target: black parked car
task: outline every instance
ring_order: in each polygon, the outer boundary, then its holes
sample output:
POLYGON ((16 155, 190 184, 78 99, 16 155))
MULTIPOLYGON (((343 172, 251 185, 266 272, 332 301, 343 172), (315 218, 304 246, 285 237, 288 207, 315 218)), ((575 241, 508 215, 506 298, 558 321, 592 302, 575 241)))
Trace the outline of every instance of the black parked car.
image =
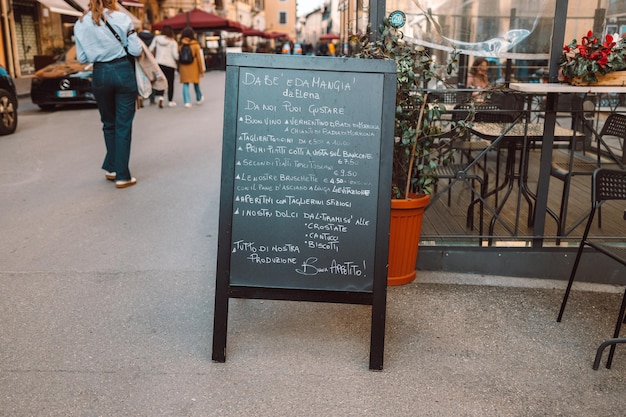
POLYGON ((7 135, 12 133, 16 130, 18 117, 17 109, 18 105, 17 94, 15 85, 13 79, 4 67, 0 66, 0 135, 7 135))
POLYGON ((72 46, 55 62, 37 71, 31 81, 31 98, 32 102, 44 110, 52 110, 56 105, 79 104, 96 104, 92 89, 92 63, 82 64, 76 60, 76 47, 72 46))

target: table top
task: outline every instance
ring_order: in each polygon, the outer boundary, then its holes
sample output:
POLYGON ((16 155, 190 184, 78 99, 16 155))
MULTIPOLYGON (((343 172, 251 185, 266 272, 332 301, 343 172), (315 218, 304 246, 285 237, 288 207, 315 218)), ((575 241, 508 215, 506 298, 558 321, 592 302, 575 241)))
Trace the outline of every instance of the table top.
MULTIPOLYGON (((544 123, 526 123, 521 122, 515 124, 506 134, 505 138, 516 139, 522 139, 525 137, 535 140, 543 138, 544 127, 544 123)), ((470 129, 473 133, 485 139, 495 139, 501 136, 511 125, 510 123, 501 123, 475 122, 470 129)), ((570 140, 574 137, 584 137, 584 133, 576 132, 571 129, 564 128, 555 124, 554 138, 557 140, 570 140)))
POLYGON ((513 90, 534 94, 561 93, 626 93, 626 87, 614 86, 578 86, 562 83, 510 83, 509 88, 513 90))

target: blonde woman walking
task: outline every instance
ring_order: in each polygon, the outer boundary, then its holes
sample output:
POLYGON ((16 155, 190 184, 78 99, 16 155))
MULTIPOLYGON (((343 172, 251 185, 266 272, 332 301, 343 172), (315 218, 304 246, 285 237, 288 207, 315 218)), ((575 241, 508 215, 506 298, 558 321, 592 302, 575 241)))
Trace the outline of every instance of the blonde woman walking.
POLYGON ((130 175, 129 164, 132 130, 132 125, 136 109, 136 100, 138 92, 134 68, 126 55, 139 56, 142 52, 142 42, 136 33, 129 17, 123 13, 119 12, 116 0, 89 0, 88 10, 75 24, 74 31, 78 61, 82 63, 93 63, 92 87, 102 122, 105 143, 107 152, 102 167, 105 171, 106 179, 114 181, 118 189, 134 185, 137 180, 130 175))

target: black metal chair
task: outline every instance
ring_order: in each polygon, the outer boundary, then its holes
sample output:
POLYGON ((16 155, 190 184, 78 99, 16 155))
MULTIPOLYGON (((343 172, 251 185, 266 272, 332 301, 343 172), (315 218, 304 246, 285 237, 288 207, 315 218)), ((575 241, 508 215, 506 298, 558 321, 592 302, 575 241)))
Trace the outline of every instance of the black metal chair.
MULTIPOLYGON (((467 209, 466 226, 472 231, 474 227, 474 206, 477 202, 479 206, 479 235, 483 236, 483 230, 484 208, 483 201, 486 191, 488 180, 479 175, 473 166, 474 164, 470 162, 469 164, 457 163, 453 163, 439 166, 436 171, 438 180, 448 180, 448 206, 451 206, 451 196, 450 189, 454 181, 461 181, 467 185, 471 190, 471 196, 470 203, 467 209), (476 189, 475 182, 479 183, 479 189, 476 189), (475 194, 479 194, 480 198, 475 198, 475 194)), ((483 239, 479 239, 480 244, 483 239)))
MULTIPOLYGON (((454 126, 453 130, 444 136, 456 138, 450 142, 450 147, 456 150, 461 156, 461 161, 439 166, 437 172, 438 179, 448 180, 448 185, 444 191, 448 190, 448 207, 451 203, 451 197, 450 188, 454 182, 460 181, 466 184, 471 190, 471 201, 467 209, 466 226, 473 231, 474 225, 474 207, 477 203, 479 207, 479 235, 483 235, 484 206, 488 183, 487 154, 494 146, 492 142, 484 139, 472 140, 468 131, 464 134, 458 134, 459 126, 454 126), (463 156, 467 157, 467 162, 463 163, 463 156), (476 182, 480 185, 477 190, 476 182), (481 164, 480 159, 484 159, 481 164)), ((519 95, 496 92, 491 93, 491 101, 487 103, 475 103, 467 102, 467 92, 461 100, 457 95, 457 103, 451 112, 453 124, 468 119, 470 112, 474 112, 472 121, 477 122, 503 122, 512 123, 523 109, 523 98, 519 95)), ((496 152, 496 188, 498 187, 497 178, 499 173, 500 157, 499 146, 495 146, 496 152)), ((480 245, 483 239, 478 239, 480 245)))
MULTIPOLYGON (((479 235, 483 235, 483 201, 482 197, 486 192, 488 181, 486 170, 482 169, 484 176, 480 175, 477 161, 469 159, 465 164, 461 157, 460 161, 454 159, 445 163, 441 162, 437 167, 436 172, 438 180, 448 180, 447 184, 443 190, 439 190, 438 182, 434 188, 435 194, 431 200, 431 204, 447 191, 447 206, 451 207, 451 188, 456 182, 460 182, 466 185, 471 191, 471 196, 470 203, 467 209, 466 226, 473 231, 474 225, 474 206, 479 203, 479 235), (478 189, 475 183, 479 184, 478 189), (480 198, 475 197, 480 194, 480 198)), ((434 141, 433 154, 440 153, 447 154, 458 150, 453 144, 457 142, 456 138, 464 136, 465 127, 456 123, 456 119, 453 119, 450 129, 440 134, 438 140, 434 141)), ((479 238, 479 244, 483 241, 479 238)))
MULTIPOLYGON (((585 229, 581 239, 557 319, 557 323, 561 321, 585 247, 588 246, 596 251, 605 255, 626 267, 626 247, 614 242, 604 242, 589 237, 590 230, 594 220, 594 216, 604 202, 610 200, 621 200, 626 201, 626 171, 601 168, 594 171, 592 178, 592 205, 585 229)), ((626 291, 625 289, 615 328, 613 338, 606 341, 598 348, 593 369, 597 369, 604 349, 610 345, 611 349, 605 366, 610 369, 617 343, 626 343, 626 339, 619 337, 626 309, 626 291)))
MULTIPOLYGON (((563 186, 559 214, 555 215, 550 211, 550 215, 555 218, 557 225, 557 235, 560 237, 566 236, 579 225, 584 222, 586 215, 581 217, 568 229, 566 224, 570 188, 573 177, 578 176, 592 176, 595 170, 602 167, 609 168, 623 168, 623 165, 619 163, 619 159, 614 155, 605 141, 605 137, 612 136, 623 139, 626 138, 626 115, 616 113, 612 113, 608 117, 603 126, 596 142, 595 157, 588 155, 576 155, 576 145, 573 140, 570 147, 569 157, 566 159, 555 159, 552 164, 551 171, 551 176, 559 180, 563 181, 563 186), (606 161, 602 158, 603 149, 612 158, 606 161)), ((601 225, 601 212, 598 216, 599 225, 601 225)))

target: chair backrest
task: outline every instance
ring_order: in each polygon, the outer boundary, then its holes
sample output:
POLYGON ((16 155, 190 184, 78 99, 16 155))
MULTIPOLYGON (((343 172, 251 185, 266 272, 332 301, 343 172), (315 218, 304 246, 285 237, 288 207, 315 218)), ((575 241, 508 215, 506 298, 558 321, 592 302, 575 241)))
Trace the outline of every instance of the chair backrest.
POLYGON ((509 123, 514 121, 515 117, 512 113, 508 111, 510 109, 504 109, 494 104, 478 104, 475 109, 476 113, 474 119, 475 122, 502 123, 509 123))
POLYGON ((614 170, 601 168, 594 171, 592 183, 592 204, 595 206, 600 203, 607 200, 626 200, 626 171, 620 170, 614 170))
POLYGON ((600 133, 600 137, 609 136, 613 136, 618 137, 623 139, 626 138, 626 115, 617 113, 611 113, 607 118, 600 133))
POLYGON ((513 112, 514 113, 518 113, 524 109, 525 100, 525 96, 521 94, 511 91, 496 91, 491 93, 490 99, 489 103, 498 107, 499 109, 513 112))
POLYGON ((433 91, 429 92, 429 101, 437 101, 443 104, 454 104, 454 105, 466 103, 471 103, 471 92, 462 90, 458 91, 450 89, 451 90, 441 90, 433 91))
MULTIPOLYGON (((524 108, 524 96, 512 92, 490 91, 489 96, 489 101, 484 103, 474 103, 473 106, 475 111, 474 122, 502 123, 512 123, 520 114, 524 108)), ((469 110, 473 104, 462 103, 455 106, 456 112, 453 113, 453 120, 461 120, 467 117, 468 112, 463 110, 469 110)))

